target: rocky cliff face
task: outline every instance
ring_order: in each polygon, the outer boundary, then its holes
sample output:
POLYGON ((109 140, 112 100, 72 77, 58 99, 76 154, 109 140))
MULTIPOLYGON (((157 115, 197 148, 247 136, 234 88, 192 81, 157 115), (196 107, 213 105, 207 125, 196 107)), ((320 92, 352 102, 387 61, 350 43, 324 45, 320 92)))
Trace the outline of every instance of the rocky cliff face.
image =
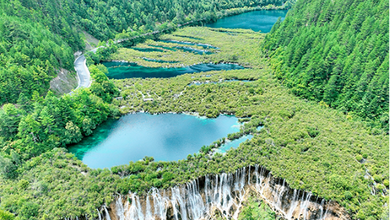
POLYGON ((118 195, 114 203, 107 207, 103 207, 99 219, 114 220, 143 220, 154 219, 159 220, 212 219, 216 216, 222 216, 227 219, 237 219, 243 202, 247 199, 250 193, 255 193, 265 202, 281 217, 285 219, 324 219, 328 220, 349 219, 349 217, 344 209, 335 202, 325 200, 312 195, 311 193, 299 190, 291 189, 283 179, 274 178, 269 171, 259 166, 242 168, 231 174, 224 174, 202 177, 189 183, 166 190, 160 191, 154 188, 148 194, 140 196, 133 193, 124 196, 118 195))

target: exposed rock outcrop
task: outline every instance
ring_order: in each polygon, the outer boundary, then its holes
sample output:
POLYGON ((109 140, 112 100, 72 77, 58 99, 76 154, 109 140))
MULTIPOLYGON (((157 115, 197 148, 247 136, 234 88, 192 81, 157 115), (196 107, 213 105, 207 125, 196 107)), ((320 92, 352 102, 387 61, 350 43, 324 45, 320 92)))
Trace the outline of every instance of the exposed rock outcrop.
POLYGON ((283 179, 274 178, 268 170, 258 166, 239 169, 233 174, 224 174, 202 177, 187 184, 160 191, 160 190, 153 188, 148 194, 139 196, 133 193, 130 193, 124 197, 119 194, 114 203, 101 214, 101 219, 120 220, 128 220, 154 219, 158 220, 179 219, 212 219, 216 216, 222 216, 227 219, 237 219, 243 202, 247 199, 250 193, 255 193, 265 202, 281 217, 287 219, 323 219, 330 220, 349 219, 349 217, 344 209, 337 203, 313 196, 310 192, 292 189, 288 185, 283 179))

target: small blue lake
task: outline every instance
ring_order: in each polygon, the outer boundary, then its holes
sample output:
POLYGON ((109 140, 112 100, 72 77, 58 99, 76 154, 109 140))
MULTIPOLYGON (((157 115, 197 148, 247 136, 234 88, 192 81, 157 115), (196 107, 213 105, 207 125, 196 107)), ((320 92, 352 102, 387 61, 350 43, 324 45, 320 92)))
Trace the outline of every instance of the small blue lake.
POLYGON ((173 68, 155 68, 140 66, 134 63, 116 62, 102 62, 108 69, 108 78, 116 79, 135 78, 166 78, 173 77, 184 74, 189 73, 205 72, 210 71, 230 70, 241 69, 245 68, 241 66, 236 64, 226 64, 222 63, 218 64, 199 64, 185 67, 173 68))
MULTIPOLYGON (((156 161, 174 161, 186 158, 188 154, 193 154, 199 152, 200 148, 204 145, 208 146, 213 142, 227 136, 230 133, 238 132, 240 128, 240 124, 237 118, 233 116, 220 115, 219 117, 212 119, 203 118, 184 114, 167 114, 153 115, 145 113, 138 113, 124 116, 117 120, 111 120, 104 123, 96 129, 92 135, 86 138, 78 144, 69 147, 69 150, 91 168, 108 168, 119 165, 127 164, 131 161, 138 161, 146 156, 150 156, 154 157, 156 161)), ((250 138, 248 135, 242 138, 222 146, 224 152, 232 147, 235 148, 242 142, 250 138)))
POLYGON ((215 28, 233 28, 251 29, 256 32, 260 31, 263 33, 269 33, 272 27, 280 16, 284 20, 288 10, 262 10, 258 11, 254 11, 240 14, 219 19, 214 23, 209 23, 204 26, 215 28))
POLYGON ((221 153, 225 153, 232 148, 236 148, 240 145, 239 144, 254 137, 250 134, 247 135, 245 135, 239 138, 228 142, 222 145, 221 146, 220 148, 216 149, 216 152, 221 153))

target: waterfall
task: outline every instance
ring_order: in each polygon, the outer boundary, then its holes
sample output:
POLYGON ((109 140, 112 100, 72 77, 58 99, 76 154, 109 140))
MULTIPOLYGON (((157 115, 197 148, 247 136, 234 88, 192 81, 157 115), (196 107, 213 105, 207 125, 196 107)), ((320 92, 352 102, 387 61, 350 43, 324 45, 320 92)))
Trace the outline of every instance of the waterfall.
POLYGON ((322 220, 323 218, 323 212, 324 202, 325 202, 323 198, 320 205, 320 219, 322 220))
POLYGON ((165 198, 166 197, 161 195, 158 189, 154 188, 152 188, 152 192, 151 194, 153 199, 154 209, 154 215, 159 217, 161 220, 165 220, 166 218, 166 204, 165 206, 167 199, 165 198))
POLYGON ((104 207, 105 214, 106 216, 106 220, 111 220, 109 213, 106 208, 106 206, 102 206, 104 207))
POLYGON ((139 201, 139 197, 132 193, 130 193, 131 195, 131 205, 129 211, 129 219, 134 220, 144 220, 144 216, 142 210, 142 208, 139 201))
POLYGON ((307 208, 308 205, 311 197, 312 196, 310 192, 309 192, 306 199, 304 203, 304 210, 303 217, 304 215, 304 220, 306 220, 307 212, 308 209, 307 208))
POLYGON ((173 208, 174 212, 174 216, 176 220, 179 220, 179 214, 177 210, 176 205, 180 207, 180 215, 182 220, 186 220, 187 218, 186 206, 185 201, 182 197, 181 193, 180 192, 180 188, 176 186, 177 187, 172 188, 172 197, 171 201, 173 208))
MULTIPOLYGON (((327 207, 325 213, 322 218, 323 219, 325 219, 328 213, 329 209, 329 207, 327 207)), ((329 202, 330 202, 330 201, 329 200, 329 202)))
POLYGON ((251 185, 251 180, 250 176, 251 166, 249 165, 248 179, 248 185, 251 185))
POLYGON ((146 219, 153 219, 153 216, 151 211, 151 207, 149 199, 149 193, 146 198, 146 219))
POLYGON ((124 211, 124 209, 122 201, 122 197, 120 194, 119 196, 116 200, 115 205, 116 209, 116 213, 119 218, 119 220, 125 220, 124 211))
POLYGON ((285 181, 283 178, 283 184, 281 186, 279 193, 277 197, 277 202, 276 206, 278 207, 282 207, 282 197, 285 192, 285 181))
MULTIPOLYGON (((309 206, 313 205, 311 201, 312 194, 294 189, 290 189, 285 180, 273 178, 270 172, 263 167, 255 165, 236 170, 234 173, 223 173, 215 175, 206 175, 205 177, 193 180, 185 184, 175 186, 166 191, 160 191, 156 188, 152 188, 149 192, 140 198, 134 193, 129 193, 130 202, 126 200, 124 206, 122 196, 117 197, 115 203, 117 219, 122 220, 149 220, 153 219, 166 220, 168 217, 177 220, 191 220, 208 219, 212 217, 211 215, 216 211, 225 219, 237 219, 242 207, 242 203, 250 190, 254 191, 280 215, 289 220, 293 219, 293 216, 301 217, 305 220, 309 218, 313 215, 313 209, 309 212, 309 206), (298 212, 298 216, 293 214, 298 212)), ((323 198, 320 205, 316 203, 315 207, 320 207, 314 211, 322 220, 327 217, 329 206, 323 198), (324 207, 327 207, 325 213, 324 212, 324 207)), ((106 207, 104 206, 107 220, 110 220, 106 207)), ((101 219, 99 211, 99 220, 101 219)), ((317 198, 316 202, 320 202, 317 198)))
POLYGON ((210 200, 209 195, 210 197, 209 192, 209 188, 210 182, 209 177, 210 176, 206 175, 205 180, 205 187, 204 185, 205 193, 205 204, 206 212, 207 214, 210 210, 209 209, 209 202, 210 200))
POLYGON ((287 219, 292 219, 292 217, 293 213, 297 206, 299 202, 297 198, 299 194, 299 191, 298 194, 296 189, 294 189, 293 195, 292 199, 290 203, 291 203, 291 206, 286 216, 287 219))
POLYGON ((97 209, 96 208, 98 215, 98 219, 101 220, 102 220, 101 214, 99 210, 97 209))
POLYGON ((188 214, 190 219, 200 219, 205 210, 205 208, 201 194, 199 192, 199 185, 197 181, 198 180, 196 180, 189 183, 187 185, 188 203, 188 214))

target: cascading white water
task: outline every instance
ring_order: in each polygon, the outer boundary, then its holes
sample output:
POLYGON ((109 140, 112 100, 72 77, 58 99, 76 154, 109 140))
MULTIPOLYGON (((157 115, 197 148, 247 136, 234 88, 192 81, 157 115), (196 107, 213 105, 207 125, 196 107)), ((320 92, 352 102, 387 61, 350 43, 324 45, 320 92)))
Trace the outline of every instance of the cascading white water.
POLYGON ((106 220, 111 220, 108 210, 107 211, 106 206, 104 206, 105 216, 106 214, 106 220))
POLYGON ((323 199, 322 199, 320 207, 320 219, 322 220, 323 218, 323 213, 324 215, 323 210, 325 200, 323 199))
POLYGON ((164 195, 166 193, 160 194, 159 189, 153 188, 151 192, 152 198, 153 198, 154 210, 154 216, 157 216, 159 219, 164 220, 166 219, 166 211, 167 213, 166 202, 168 201, 164 195))
MULTIPOLYGON (((325 219, 329 211, 329 207, 327 207, 325 213, 321 219, 325 219)), ((330 202, 330 201, 329 200, 329 202, 330 202)))
MULTIPOLYGON (((257 193, 276 211, 286 219, 294 219, 294 217, 301 216, 305 220, 309 217, 308 208, 312 194, 308 193, 302 192, 302 198, 298 199, 301 191, 290 189, 284 180, 275 180, 265 168, 255 165, 253 170, 253 167, 239 169, 233 174, 224 173, 217 175, 204 177, 204 184, 201 189, 201 179, 194 180, 184 185, 172 187, 168 192, 168 197, 166 192, 154 188, 145 196, 141 205, 139 197, 135 194, 130 192, 131 202, 126 200, 124 208, 120 195, 116 201, 116 214, 120 220, 142 220, 157 219, 166 220, 168 217, 177 220, 187 220, 208 219, 217 210, 226 219, 237 219, 240 211, 241 205, 248 191, 252 189, 257 193), (170 216, 167 216, 170 209, 170 216), (285 201, 289 201, 288 205, 285 201)), ((323 214, 326 203, 322 199, 319 210, 319 216, 324 219, 328 210, 323 214)), ((104 206, 107 215, 109 220, 107 209, 104 206)))
POLYGON ((310 192, 309 192, 304 203, 303 208, 303 214, 304 220, 306 220, 307 212, 307 207, 309 203, 311 196, 312 196, 310 192))
POLYGON ((293 213, 297 206, 299 202, 297 198, 298 198, 299 194, 296 189, 294 189, 293 196, 291 201, 291 205, 290 208, 287 213, 286 218, 288 219, 292 219, 292 217, 293 213))
POLYGON ((99 220, 102 220, 101 214, 99 210, 97 209, 96 208, 97 211, 99 220))
POLYGON ((149 199, 149 193, 146 198, 146 216, 145 214, 146 219, 153 219, 153 216, 151 211, 151 207, 149 199))
POLYGON ((115 204, 116 208, 116 214, 119 218, 119 220, 125 220, 125 218, 124 213, 125 213, 122 201, 122 197, 120 194, 119 196, 116 200, 115 204))
POLYGON ((197 182, 197 180, 187 184, 188 202, 187 206, 188 208, 188 214, 189 219, 200 219, 205 210, 205 208, 203 200, 201 195, 199 191, 199 186, 197 182))

